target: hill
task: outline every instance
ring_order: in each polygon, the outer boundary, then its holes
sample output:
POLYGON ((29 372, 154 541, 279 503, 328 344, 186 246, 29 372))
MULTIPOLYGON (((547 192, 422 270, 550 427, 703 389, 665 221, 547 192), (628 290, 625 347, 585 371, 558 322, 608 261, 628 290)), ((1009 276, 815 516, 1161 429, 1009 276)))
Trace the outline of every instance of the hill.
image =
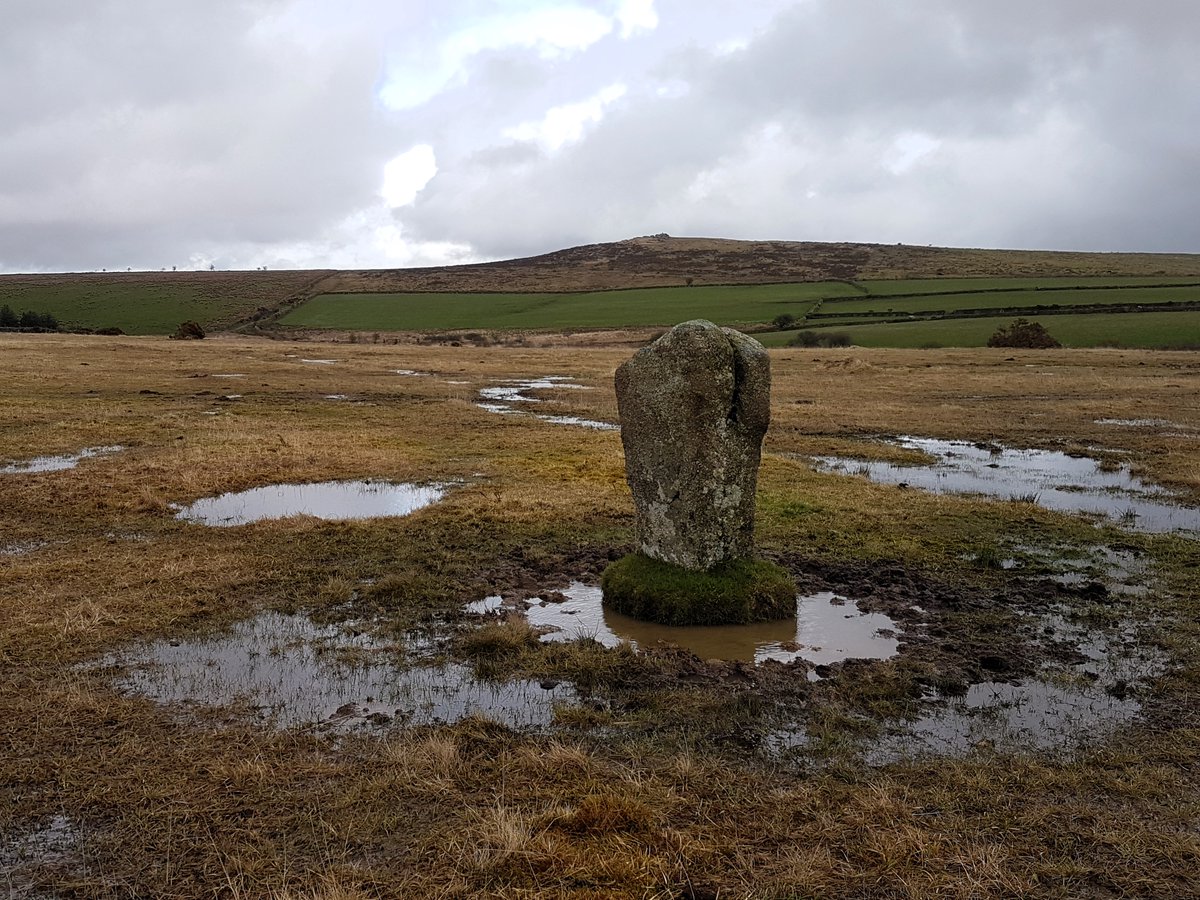
MULTIPOLYGON (((365 330, 473 328, 549 329, 664 324, 692 315, 705 315, 731 323, 766 323, 782 312, 803 323, 809 313, 829 317, 831 306, 817 312, 821 303, 871 295, 877 298, 951 293, 978 294, 985 288, 1042 290, 1054 284, 1108 288, 1128 286, 1117 281, 1137 278, 1144 285, 1200 285, 1200 255, 967 249, 870 244, 735 240, 658 235, 564 249, 533 257, 467 265, 402 269, 210 272, 138 272, 0 276, 0 305, 52 313, 69 327, 118 327, 129 333, 170 333, 181 320, 195 319, 211 331, 283 326, 365 330), (730 288, 773 284, 772 290, 751 294, 730 288)), ((1007 301, 975 296, 968 305, 1004 307, 1007 301)), ((892 315, 896 305, 889 300, 878 316, 892 315)))

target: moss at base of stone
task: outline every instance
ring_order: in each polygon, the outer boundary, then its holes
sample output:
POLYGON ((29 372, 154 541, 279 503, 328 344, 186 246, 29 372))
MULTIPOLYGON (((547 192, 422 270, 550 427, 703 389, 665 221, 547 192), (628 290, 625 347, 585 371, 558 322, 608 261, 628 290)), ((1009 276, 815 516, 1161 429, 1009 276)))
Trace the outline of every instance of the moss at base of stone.
POLYGON ((722 564, 706 571, 694 571, 652 559, 642 554, 631 554, 607 567, 601 579, 604 604, 614 611, 640 619, 668 625, 707 625, 736 624, 783 619, 795 615, 797 588, 787 572, 775 564, 762 560, 743 560, 722 564))

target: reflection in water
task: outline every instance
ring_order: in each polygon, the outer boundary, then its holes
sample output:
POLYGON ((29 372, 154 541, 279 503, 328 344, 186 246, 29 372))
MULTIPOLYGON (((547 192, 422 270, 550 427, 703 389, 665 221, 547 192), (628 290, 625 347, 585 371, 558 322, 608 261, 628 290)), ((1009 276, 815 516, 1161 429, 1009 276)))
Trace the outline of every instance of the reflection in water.
POLYGON ((1135 699, 1114 697, 1096 685, 1055 683, 1031 679, 1018 685, 989 682, 973 685, 963 697, 949 700, 946 706, 881 738, 864 756, 872 764, 882 764, 913 756, 960 754, 977 747, 1004 750, 1047 750, 1100 739, 1134 719, 1142 707, 1135 699))
POLYGON ((21 462, 0 466, 0 474, 18 474, 59 471, 75 468, 81 460, 117 453, 125 449, 122 445, 91 447, 83 450, 76 454, 37 457, 21 462))
MULTIPOLYGON (((569 640, 589 636, 609 647, 626 640, 644 648, 662 642, 678 645, 705 659, 755 661, 804 659, 815 664, 829 664, 850 658, 885 659, 897 653, 896 622, 881 613, 861 613, 854 604, 830 592, 798 597, 796 619, 742 625, 678 627, 646 622, 611 611, 603 606, 601 588, 574 582, 563 593, 568 599, 562 603, 542 602, 525 611, 531 626, 558 629, 545 634, 544 640, 569 640)), ((499 598, 485 598, 479 611, 494 608, 499 598)))
POLYGON ((334 626, 318 626, 305 617, 268 612, 234 626, 226 633, 181 642, 165 640, 138 646, 106 659, 103 664, 125 667, 120 684, 131 692, 170 704, 194 703, 206 706, 248 705, 277 727, 322 723, 341 727, 369 720, 380 725, 392 719, 408 724, 432 724, 455 721, 479 713, 516 728, 549 725, 555 703, 574 696, 566 685, 545 689, 535 682, 521 680, 495 684, 475 680, 466 666, 453 664, 405 669, 396 663, 397 655, 363 635, 351 635, 334 626))
POLYGON ((309 484, 291 484, 273 485, 199 500, 186 507, 178 508, 176 519, 213 526, 234 526, 262 520, 304 515, 331 520, 339 520, 404 516, 439 500, 447 493, 444 485, 420 485, 362 481, 344 481, 309 484))
POLYGON ((864 474, 873 481, 917 487, 937 493, 981 494, 1006 499, 1028 499, 1048 509, 1104 515, 1120 526, 1151 533, 1200 530, 1200 509, 1173 505, 1170 493, 1131 474, 1128 468, 1102 469, 1095 460, 1052 451, 1015 449, 976 445, 969 442, 905 437, 896 440, 897 445, 922 452, 938 459, 934 466, 906 465, 832 457, 814 458, 827 470, 851 474, 864 474))

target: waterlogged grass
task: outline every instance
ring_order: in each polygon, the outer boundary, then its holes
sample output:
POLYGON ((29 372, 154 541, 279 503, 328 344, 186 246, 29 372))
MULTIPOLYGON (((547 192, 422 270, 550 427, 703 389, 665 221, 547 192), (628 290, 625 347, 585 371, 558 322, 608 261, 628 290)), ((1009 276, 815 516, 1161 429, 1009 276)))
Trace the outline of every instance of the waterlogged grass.
POLYGON ((333 346, 301 356, 339 359, 333 366, 302 365, 288 343, 237 339, 183 344, 159 340, 0 334, 0 463, 118 443, 129 449, 70 470, 0 477, 0 722, 0 848, 61 825, 72 833, 68 854, 3 864, 18 895, 328 898, 409 897, 1196 896, 1200 796, 1195 777, 1200 731, 1194 700, 1200 681, 1200 555, 1194 540, 1121 534, 1027 504, 938 496, 814 470, 809 453, 911 459, 911 452, 877 443, 877 433, 914 433, 1065 449, 1099 448, 1200 500, 1195 458, 1200 371, 1171 353, 780 350, 773 354, 773 420, 759 483, 758 544, 806 582, 857 571, 863 600, 906 572, 904 647, 894 660, 848 667, 819 682, 786 667, 717 668, 678 654, 538 641, 520 622, 465 620, 462 605, 489 595, 529 596, 579 578, 594 583, 610 560, 631 549, 633 519, 618 435, 487 413, 474 405, 478 389, 504 379, 567 374, 592 390, 544 391, 546 411, 615 422, 612 373, 627 351, 333 346), (239 708, 167 707, 121 693, 96 660, 138 638, 185 638, 268 610, 308 612, 322 622, 353 624, 420 651, 468 661, 480 672, 576 684, 580 700, 555 710, 554 728, 521 734, 489 720, 328 736, 319 729, 262 729, 239 708), (1144 717, 1077 753, 1015 753, 983 746, 961 757, 913 759, 874 769, 850 752, 853 742, 919 711, 925 693, 964 686, 965 666, 1008 650, 1024 619, 1007 605, 1038 587, 986 562, 1030 547, 1078 549, 1117 540, 1163 574, 1145 598, 1054 593, 1081 620, 1130 618, 1153 629, 1170 665, 1137 690, 1144 717), (443 500, 403 518, 332 522, 303 517, 220 529, 178 523, 170 504, 268 484, 361 478, 455 484, 443 500), (815 748, 784 759, 764 759, 762 739, 782 698, 805 725, 815 748), (1173 431, 1106 427, 1101 419, 1169 419, 1173 431), (218 400, 229 388, 215 373, 241 373, 238 401, 218 400))
POLYGON ((782 313, 802 317, 817 299, 832 296, 853 296, 858 292, 848 284, 832 282, 759 285, 674 287, 579 293, 487 294, 424 293, 402 294, 327 294, 314 298, 279 320, 285 326, 363 330, 428 330, 466 328, 491 329, 549 329, 668 325, 695 318, 705 318, 720 324, 768 322, 782 313))
MULTIPOLYGON (((1192 348, 1200 346, 1200 312, 1128 313, 1025 316, 1028 320, 1039 322, 1066 347, 1083 348, 1113 346, 1136 348, 1192 348)), ((823 320, 818 335, 827 331, 847 335, 853 345, 865 347, 925 348, 948 347, 985 347, 988 339, 998 328, 1011 322, 1013 317, 998 317, 940 320, 863 325, 849 319, 830 323, 823 320)), ((774 332, 754 336, 765 346, 785 347, 795 336, 795 332, 774 332)))

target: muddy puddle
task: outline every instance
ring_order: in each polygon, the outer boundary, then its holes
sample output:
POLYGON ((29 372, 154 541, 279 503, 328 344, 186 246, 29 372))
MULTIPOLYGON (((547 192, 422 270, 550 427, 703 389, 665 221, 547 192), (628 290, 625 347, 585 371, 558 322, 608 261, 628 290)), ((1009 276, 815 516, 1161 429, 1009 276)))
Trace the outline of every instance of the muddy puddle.
POLYGON ((0 474, 26 474, 59 471, 73 469, 83 460, 115 454, 127 448, 119 445, 87 448, 75 454, 42 456, 23 461, 0 466, 0 474))
POLYGON ((79 865, 82 861, 79 853, 82 836, 79 828, 71 818, 57 813, 38 826, 6 838, 0 836, 0 889, 7 889, 9 897, 46 900, 60 896, 37 888, 35 874, 37 869, 49 865, 79 865))
POLYGON ((815 461, 826 471, 865 476, 873 481, 919 488, 935 493, 978 494, 1006 500, 1026 500, 1051 510, 1100 516, 1121 527, 1149 533, 1200 531, 1200 509, 1175 504, 1169 491, 1132 475, 1127 467, 1104 468, 1095 460, 1054 451, 1014 449, 965 442, 903 436, 892 443, 936 458, 934 465, 902 465, 837 457, 814 457, 815 461))
POLYGON ((567 376, 553 375, 530 379, 510 379, 489 387, 480 388, 477 406, 489 412, 502 415, 532 415, 539 420, 554 424, 571 426, 603 431, 619 430, 619 426, 615 424, 573 416, 560 416, 537 413, 527 409, 519 408, 516 404, 526 405, 544 403, 543 399, 530 395, 529 391, 554 389, 589 390, 586 386, 577 383, 567 376))
POLYGON ((304 364, 317 365, 333 365, 339 362, 339 360, 333 359, 318 359, 300 358, 298 361, 304 364))
MULTIPOLYGON (((674 627, 645 622, 605 609, 600 588, 574 582, 563 591, 516 603, 532 626, 545 630, 542 640, 561 641, 589 637, 608 647, 627 641, 639 647, 651 647, 662 642, 677 645, 704 659, 738 660, 752 662, 805 660, 816 665, 824 665, 850 658, 886 659, 897 654, 896 622, 882 614, 861 612, 853 603, 830 592, 798 597, 796 619, 745 625, 702 627, 674 627)), ((499 597, 489 597, 467 607, 468 612, 485 613, 501 609, 506 603, 499 597)))
POLYGON ((449 486, 439 484, 423 485, 369 481, 338 481, 321 483, 272 485, 201 499, 187 506, 175 506, 177 520, 220 527, 241 525, 258 521, 304 515, 329 520, 341 520, 404 516, 438 501, 445 496, 449 486))
MULTIPOLYGON (((1107 739, 1120 727, 1133 723, 1143 710, 1139 697, 1149 679, 1164 672, 1167 658, 1129 622, 1103 629, 1071 618, 1065 606, 1047 615, 1029 616, 1030 624, 1045 645, 1059 647, 1064 660, 1048 666, 1036 677, 1010 681, 988 681, 971 685, 961 694, 943 695, 933 692, 925 698, 923 714, 913 720, 888 720, 881 735, 861 742, 862 759, 872 766, 931 756, 959 756, 975 750, 1006 752, 1054 751, 1067 752, 1107 739)), ((801 725, 777 729, 765 742, 766 750, 775 753, 809 749, 813 742, 801 725)))
POLYGON ((575 698, 571 688, 563 684, 544 689, 537 682, 522 680, 494 684, 474 679, 468 667, 457 664, 409 667, 401 665, 402 651, 339 627, 317 625, 305 616, 268 612, 234 626, 228 632, 185 640, 164 640, 137 646, 105 659, 100 665, 114 668, 121 689, 170 705, 232 708, 251 712, 257 719, 276 727, 312 726, 335 729, 395 724, 418 725, 452 723, 473 715, 481 715, 515 728, 545 727, 551 723, 555 705, 575 698))

